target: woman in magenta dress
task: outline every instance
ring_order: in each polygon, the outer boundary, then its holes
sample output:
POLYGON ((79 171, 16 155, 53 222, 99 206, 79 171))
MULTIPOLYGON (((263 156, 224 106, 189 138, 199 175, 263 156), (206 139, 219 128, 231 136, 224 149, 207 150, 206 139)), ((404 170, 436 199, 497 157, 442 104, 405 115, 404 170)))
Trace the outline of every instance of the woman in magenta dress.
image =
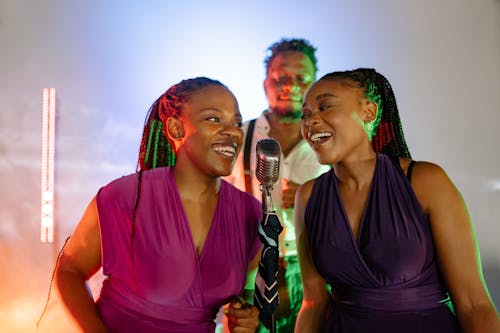
POLYGON ((499 317, 484 285, 476 242, 467 210, 459 193, 442 169, 433 163, 412 161, 404 139, 393 90, 386 78, 372 69, 359 69, 351 71, 329 73, 315 83, 306 94, 303 109, 302 134, 314 150, 320 163, 334 166, 330 171, 302 186, 296 194, 296 232, 304 291, 304 296, 295 332, 309 332, 355 333, 362 332, 408 333, 427 332, 474 332, 491 333, 500 331, 499 317))
MULTIPOLYGON (((257 200, 219 178, 229 174, 242 142, 241 117, 236 99, 229 89, 216 80, 201 77, 182 81, 172 87, 156 101, 150 109, 141 144, 138 172, 115 180, 101 188, 89 205, 80 222, 64 248, 56 269, 56 284, 64 304, 77 325, 83 332, 105 332, 212 333, 215 329, 215 317, 220 307, 234 299, 242 292, 248 270, 256 267, 261 245, 257 235, 258 222, 261 216, 261 206, 257 200), (102 267, 106 277, 96 303, 85 287, 85 282, 102 267)), ((258 312, 256 308, 241 301, 229 307, 227 313, 232 329, 242 332, 254 332, 258 324, 258 312)))

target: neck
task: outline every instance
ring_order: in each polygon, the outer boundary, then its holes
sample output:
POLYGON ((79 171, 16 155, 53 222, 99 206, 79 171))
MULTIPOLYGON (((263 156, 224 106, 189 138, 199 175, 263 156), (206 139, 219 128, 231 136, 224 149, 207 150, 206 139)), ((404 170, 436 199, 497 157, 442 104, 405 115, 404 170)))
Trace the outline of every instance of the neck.
POLYGON ((370 184, 372 180, 377 158, 376 153, 372 150, 369 154, 359 157, 351 157, 333 165, 338 182, 350 188, 359 189, 370 184))
POLYGON ((301 127, 301 122, 283 122, 281 117, 276 114, 271 112, 267 112, 266 117, 269 123, 270 127, 269 136, 277 140, 280 144, 283 153, 286 157, 291 150, 291 149, 302 140, 301 127))
POLYGON ((286 114, 281 114, 277 111, 273 111, 269 109, 265 113, 266 117, 268 118, 269 122, 277 126, 279 125, 286 126, 298 126, 300 129, 301 122, 301 118, 299 117, 292 116, 292 113, 285 115, 286 114))
POLYGON ((179 159, 173 169, 173 175, 176 182, 179 193, 182 198, 205 198, 208 196, 217 195, 220 188, 220 177, 207 175, 207 174, 189 164, 183 163, 179 159))

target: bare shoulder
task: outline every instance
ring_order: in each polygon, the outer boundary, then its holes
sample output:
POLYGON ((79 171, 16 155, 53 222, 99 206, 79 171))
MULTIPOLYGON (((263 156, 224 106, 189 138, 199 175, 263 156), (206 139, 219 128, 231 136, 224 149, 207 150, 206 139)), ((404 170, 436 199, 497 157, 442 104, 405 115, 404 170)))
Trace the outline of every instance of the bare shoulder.
POLYGON ((411 162, 413 161, 414 163, 412 171, 412 177, 427 177, 440 176, 445 175, 444 170, 438 165, 434 163, 425 161, 416 161, 409 158, 400 157, 399 159, 400 165, 406 174, 408 173, 411 162))
POLYGON ((412 183, 415 182, 415 184, 432 185, 437 185, 443 182, 449 182, 449 179, 446 173, 442 167, 434 163, 425 161, 416 161, 413 167, 412 174, 412 183))
MULTIPOLYGON (((436 203, 439 198, 456 192, 456 190, 450 179, 443 168, 436 163, 425 161, 415 161, 411 173, 411 185, 423 208, 427 211, 432 203, 436 203)), ((402 168, 407 172, 410 163, 410 159, 404 159, 401 163, 402 168)))
POLYGON ((306 182, 299 187, 296 192, 295 197, 295 207, 294 216, 296 232, 297 236, 301 234, 304 229, 304 221, 306 206, 310 196, 315 180, 315 179, 306 182))
POLYGON ((303 201, 303 200, 307 200, 310 196, 311 193, 316 179, 311 179, 298 187, 296 194, 296 199, 303 201))

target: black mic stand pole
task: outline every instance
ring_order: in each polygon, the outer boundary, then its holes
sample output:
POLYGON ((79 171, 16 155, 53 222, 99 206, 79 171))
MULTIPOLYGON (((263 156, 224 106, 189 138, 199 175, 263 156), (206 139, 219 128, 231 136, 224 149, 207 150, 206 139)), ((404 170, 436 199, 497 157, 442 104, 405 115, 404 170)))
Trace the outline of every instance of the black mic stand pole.
MULTIPOLYGON (((265 217, 265 214, 274 212, 271 194, 270 192, 273 188, 272 186, 268 186, 261 184, 260 188, 262 193, 262 207, 265 217)), ((275 314, 274 312, 271 314, 270 333, 276 333, 276 323, 275 314)), ((278 244, 277 242, 278 250, 279 248, 278 244)))

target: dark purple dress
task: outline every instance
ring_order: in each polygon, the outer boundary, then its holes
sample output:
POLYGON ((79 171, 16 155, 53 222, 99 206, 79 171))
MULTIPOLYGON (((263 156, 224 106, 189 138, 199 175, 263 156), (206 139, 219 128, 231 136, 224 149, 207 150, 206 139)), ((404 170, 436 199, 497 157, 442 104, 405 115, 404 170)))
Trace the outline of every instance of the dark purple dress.
POLYGON ((326 315, 324 332, 346 333, 371 332, 399 333, 436 332, 461 332, 456 317, 450 310, 450 301, 439 271, 429 222, 411 187, 410 183, 399 164, 386 155, 378 154, 372 183, 360 225, 358 239, 354 238, 340 195, 336 176, 333 169, 319 177, 315 182, 305 213, 305 223, 309 238, 314 263, 318 271, 332 287, 332 301, 326 315))
POLYGON ((213 333, 215 328, 215 317, 220 307, 242 292, 249 262, 257 253, 261 246, 257 230, 262 211, 260 203, 252 196, 237 189, 225 181, 221 182, 219 197, 210 228, 200 255, 198 255, 192 239, 191 232, 171 168, 157 168, 143 172, 141 184, 141 195, 136 215, 133 258, 131 254, 131 226, 138 185, 138 174, 123 177, 112 182, 100 190, 97 196, 97 203, 101 236, 103 272, 106 276, 97 304, 99 313, 110 332, 129 333, 213 333))

